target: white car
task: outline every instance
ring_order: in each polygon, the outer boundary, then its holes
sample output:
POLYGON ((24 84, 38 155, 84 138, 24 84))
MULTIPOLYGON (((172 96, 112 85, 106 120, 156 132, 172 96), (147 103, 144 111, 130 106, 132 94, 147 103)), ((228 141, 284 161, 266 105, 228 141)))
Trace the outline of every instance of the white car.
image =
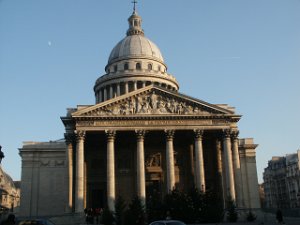
POLYGON ((186 225, 184 222, 176 220, 158 220, 160 221, 155 221, 149 224, 150 225, 186 225))

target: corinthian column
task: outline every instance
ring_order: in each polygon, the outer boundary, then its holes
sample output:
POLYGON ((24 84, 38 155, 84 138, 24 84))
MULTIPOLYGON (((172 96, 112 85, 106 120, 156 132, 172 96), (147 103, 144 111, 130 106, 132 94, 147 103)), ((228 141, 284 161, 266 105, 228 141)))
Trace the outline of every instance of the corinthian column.
POLYGON ((144 206, 145 204, 146 195, 145 180, 145 172, 144 153, 144 141, 145 131, 143 130, 136 130, 137 142, 137 195, 141 200, 144 206))
POLYGON ((174 153, 173 144, 174 130, 165 130, 166 136, 166 156, 167 182, 167 192, 170 193, 175 187, 175 178, 174 159, 174 153))
POLYGON ((102 102, 103 101, 102 98, 102 89, 100 89, 99 92, 99 99, 98 103, 102 102))
POLYGON ((109 210, 114 211, 115 209, 115 160, 114 151, 115 153, 114 144, 115 136, 116 132, 111 130, 107 130, 106 132, 105 130, 107 137, 107 202, 109 210))
POLYGON ((232 142, 233 160, 233 164, 235 179, 236 198, 237 205, 240 207, 241 207, 243 203, 242 200, 243 193, 242 192, 242 186, 241 171, 240 160, 239 156, 238 143, 238 136, 239 132, 237 131, 233 131, 231 136, 232 138, 232 142))
POLYGON ((106 86, 103 90, 104 95, 103 93, 104 96, 104 100, 102 101, 106 101, 108 99, 107 96, 107 90, 106 86))
POLYGON ((114 97, 113 94, 113 87, 114 86, 110 85, 109 90, 109 99, 112 99, 114 97))
POLYGON ((206 192, 205 191, 205 173, 204 168, 203 151, 202 142, 203 130, 196 129, 198 130, 194 130, 195 134, 195 165, 196 167, 195 172, 196 184, 196 188, 200 191, 206 192))
POLYGON ((84 145, 85 131, 77 131, 76 134, 77 141, 76 150, 76 175, 75 204, 75 212, 83 212, 84 210, 84 145))
POLYGON ((134 81, 133 84, 133 89, 134 91, 137 90, 137 81, 134 81))
POLYGON ((67 179, 68 181, 68 204, 67 209, 66 211, 70 213, 73 209, 73 147, 74 135, 72 134, 67 134, 66 132, 65 137, 65 138, 67 146, 66 158, 68 169, 67 179))
POLYGON ((224 130, 223 142, 224 154, 225 160, 226 178, 227 192, 227 196, 232 198, 232 200, 236 201, 235 191, 234 176, 233 172, 232 157, 231 145, 230 134, 230 130, 224 130))
POLYGON ((120 96, 120 83, 117 83, 117 96, 120 96))

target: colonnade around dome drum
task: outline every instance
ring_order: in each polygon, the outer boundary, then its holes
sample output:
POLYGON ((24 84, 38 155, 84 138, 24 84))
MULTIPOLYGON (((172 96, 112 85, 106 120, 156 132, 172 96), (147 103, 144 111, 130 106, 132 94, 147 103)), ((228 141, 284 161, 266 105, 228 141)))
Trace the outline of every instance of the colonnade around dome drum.
POLYGON ((128 93, 150 85, 154 85, 165 88, 169 90, 176 91, 175 87, 173 87, 164 83, 161 83, 157 81, 148 81, 144 80, 142 81, 134 79, 131 80, 130 78, 126 81, 119 82, 117 83, 113 83, 105 85, 101 85, 101 86, 96 92, 96 103, 104 102, 105 101, 128 93))

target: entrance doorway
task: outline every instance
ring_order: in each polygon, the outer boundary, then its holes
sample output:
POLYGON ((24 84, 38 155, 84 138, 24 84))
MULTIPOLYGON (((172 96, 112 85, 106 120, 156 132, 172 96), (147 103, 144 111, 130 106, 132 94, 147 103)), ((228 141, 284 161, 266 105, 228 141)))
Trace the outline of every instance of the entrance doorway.
POLYGON ((93 190, 92 190, 89 201, 90 204, 89 204, 91 208, 104 208, 104 191, 100 189, 95 189, 93 190))
POLYGON ((162 191, 162 185, 160 180, 151 180, 146 182, 146 196, 151 196, 162 199, 163 194, 162 191))

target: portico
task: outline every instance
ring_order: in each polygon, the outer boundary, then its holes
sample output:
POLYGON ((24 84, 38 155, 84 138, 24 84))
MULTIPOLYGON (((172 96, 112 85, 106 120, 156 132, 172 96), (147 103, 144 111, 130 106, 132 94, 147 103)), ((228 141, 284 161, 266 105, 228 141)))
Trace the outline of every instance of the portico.
POLYGON ((69 171, 72 171, 72 165, 76 165, 76 178, 73 182, 69 182, 69 192, 75 190, 74 203, 69 198, 70 207, 74 207, 76 212, 100 203, 90 202, 98 200, 90 197, 93 188, 101 189, 102 197, 102 204, 107 203, 110 209, 114 211, 114 203, 117 193, 126 198, 130 198, 136 195, 145 202, 148 185, 153 181, 158 182, 162 195, 168 193, 176 187, 187 191, 193 187, 203 191, 208 189, 236 198, 233 159, 239 158, 238 153, 235 149, 237 128, 236 124, 241 116, 234 114, 233 110, 227 106, 216 106, 197 100, 154 86, 148 86, 129 94, 118 97, 108 102, 90 106, 82 107, 68 117, 62 118, 67 128, 72 124, 73 128, 68 130, 66 136, 76 134, 76 144, 73 153, 76 159, 76 164, 69 159, 69 171), (218 170, 223 164, 224 170, 222 181, 218 177, 218 170), (172 114, 173 104, 176 108, 172 114), (219 140, 222 144, 221 148, 218 144, 219 140), (128 184, 128 191, 124 187, 128 184), (226 184, 225 189, 222 183, 226 184))

